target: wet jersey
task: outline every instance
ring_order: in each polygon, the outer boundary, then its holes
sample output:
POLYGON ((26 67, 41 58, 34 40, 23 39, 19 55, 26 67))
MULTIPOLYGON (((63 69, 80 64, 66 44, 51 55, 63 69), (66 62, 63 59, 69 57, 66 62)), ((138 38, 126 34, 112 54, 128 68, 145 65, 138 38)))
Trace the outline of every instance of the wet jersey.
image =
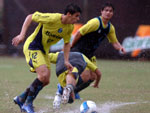
POLYGON ((39 23, 34 32, 29 36, 24 45, 24 51, 28 49, 31 50, 41 50, 44 54, 48 54, 49 52, 50 46, 56 43, 60 40, 63 39, 64 41, 64 43, 66 43, 70 42, 71 34, 73 30, 73 25, 71 24, 62 24, 61 21, 62 14, 58 13, 45 13, 35 12, 32 16, 32 20, 38 23, 39 23))
POLYGON ((89 58, 91 58, 94 54, 95 50, 99 47, 100 43, 107 37, 110 43, 118 42, 117 38, 116 37, 114 26, 109 22, 108 23, 106 26, 103 24, 101 17, 97 17, 93 19, 92 19, 86 24, 82 27, 79 30, 81 35, 82 35, 78 41, 71 50, 72 51, 77 51, 82 53, 88 57, 89 58))

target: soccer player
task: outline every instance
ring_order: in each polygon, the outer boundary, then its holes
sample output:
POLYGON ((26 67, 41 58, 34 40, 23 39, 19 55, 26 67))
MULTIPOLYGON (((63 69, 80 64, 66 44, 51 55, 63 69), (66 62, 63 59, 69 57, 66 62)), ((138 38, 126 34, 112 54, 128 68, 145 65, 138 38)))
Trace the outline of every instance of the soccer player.
POLYGON ((69 4, 66 8, 64 14, 56 13, 44 13, 36 12, 27 16, 23 24, 21 31, 19 35, 13 38, 12 43, 14 46, 18 46, 25 38, 26 33, 30 25, 33 21, 37 23, 38 23, 38 25, 33 33, 29 36, 25 42, 23 50, 26 59, 27 65, 28 63, 31 68, 30 69, 31 72, 36 72, 37 76, 37 77, 32 83, 23 93, 18 96, 14 97, 14 102, 19 105, 20 109, 28 113, 34 113, 33 102, 36 97, 41 89, 44 87, 49 84, 50 74, 50 60, 48 56, 49 52, 50 46, 56 43, 63 38, 64 42, 64 64, 68 71, 71 72, 73 68, 68 59, 69 57, 70 45, 69 41, 70 43, 71 34, 73 30, 73 24, 77 22, 79 19, 81 12, 81 11, 80 7, 74 4, 69 4))
MULTIPOLYGON (((114 26, 113 25, 110 21, 114 13, 114 8, 112 4, 110 3, 105 3, 102 8, 101 11, 101 16, 96 17, 90 20, 77 31, 74 38, 72 42, 72 46, 71 51, 75 51, 83 53, 86 56, 95 64, 96 64, 96 58, 94 55, 94 53, 99 46, 102 41, 107 38, 110 43, 112 44, 115 49, 120 51, 124 53, 125 53, 125 49, 122 46, 117 39, 114 26)), ((89 86, 92 81, 90 81, 82 85, 79 90, 81 90, 88 86, 89 86)), ((90 76, 90 74, 93 74, 94 76, 94 72, 91 72, 90 70, 86 70, 82 73, 88 76, 90 76)))
POLYGON ((81 84, 87 80, 87 77, 85 76, 80 76, 81 74, 85 69, 87 67, 91 70, 96 73, 96 77, 95 82, 93 87, 98 88, 98 85, 100 81, 101 77, 101 73, 97 66, 92 63, 86 56, 78 52, 70 52, 69 59, 69 60, 73 67, 73 69, 71 73, 69 72, 68 71, 64 64, 64 53, 62 50, 61 52, 53 53, 51 53, 49 54, 51 63, 57 64, 56 65, 56 74, 58 78, 58 80, 60 84, 62 94, 58 93, 56 91, 56 95, 53 103, 53 107, 55 108, 59 108, 61 103, 61 99, 62 99, 62 103, 64 104, 68 103, 72 103, 73 102, 75 97, 74 96, 75 87, 81 84), (77 80, 78 82, 75 81, 77 80), (62 98, 61 96, 62 95, 62 98))

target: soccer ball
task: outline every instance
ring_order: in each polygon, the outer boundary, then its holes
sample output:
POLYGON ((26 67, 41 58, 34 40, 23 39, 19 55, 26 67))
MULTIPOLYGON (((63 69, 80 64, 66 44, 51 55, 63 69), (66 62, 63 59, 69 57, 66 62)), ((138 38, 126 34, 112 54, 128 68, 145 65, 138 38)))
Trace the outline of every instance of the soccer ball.
POLYGON ((89 101, 84 101, 80 106, 80 113, 97 113, 97 112, 96 108, 97 110, 96 103, 95 102, 88 100, 89 101))

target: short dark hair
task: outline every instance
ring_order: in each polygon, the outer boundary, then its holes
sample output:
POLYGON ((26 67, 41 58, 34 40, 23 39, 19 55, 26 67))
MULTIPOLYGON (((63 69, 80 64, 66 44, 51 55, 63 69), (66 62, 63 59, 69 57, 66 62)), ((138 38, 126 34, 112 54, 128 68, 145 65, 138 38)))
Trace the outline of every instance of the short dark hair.
POLYGON ((65 11, 64 12, 65 16, 68 12, 71 14, 78 13, 76 12, 82 13, 82 12, 79 6, 75 4, 71 3, 72 4, 67 5, 65 11))
POLYGON ((103 5, 101 9, 103 11, 105 7, 112 7, 113 11, 115 10, 115 9, 112 3, 108 2, 104 4, 103 5))

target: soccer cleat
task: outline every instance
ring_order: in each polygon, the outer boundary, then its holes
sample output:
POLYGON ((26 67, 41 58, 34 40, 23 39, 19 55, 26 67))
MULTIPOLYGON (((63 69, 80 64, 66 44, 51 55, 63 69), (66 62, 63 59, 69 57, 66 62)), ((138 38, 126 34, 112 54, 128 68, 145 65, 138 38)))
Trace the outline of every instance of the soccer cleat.
POLYGON ((71 93, 71 89, 70 88, 66 88, 66 86, 63 91, 62 99, 62 103, 65 104, 67 104, 69 100, 69 97, 71 93))
POLYGON ((54 99, 53 104, 53 109, 59 109, 60 107, 62 96, 62 95, 57 92, 54 99))
POLYGON ((20 101, 18 96, 16 96, 17 97, 13 97, 15 98, 13 99, 15 104, 17 104, 19 106, 21 111, 22 111, 22 109, 23 103, 20 101))
POLYGON ((35 113, 34 108, 32 103, 30 103, 26 105, 24 104, 22 107, 22 111, 28 113, 35 113))

